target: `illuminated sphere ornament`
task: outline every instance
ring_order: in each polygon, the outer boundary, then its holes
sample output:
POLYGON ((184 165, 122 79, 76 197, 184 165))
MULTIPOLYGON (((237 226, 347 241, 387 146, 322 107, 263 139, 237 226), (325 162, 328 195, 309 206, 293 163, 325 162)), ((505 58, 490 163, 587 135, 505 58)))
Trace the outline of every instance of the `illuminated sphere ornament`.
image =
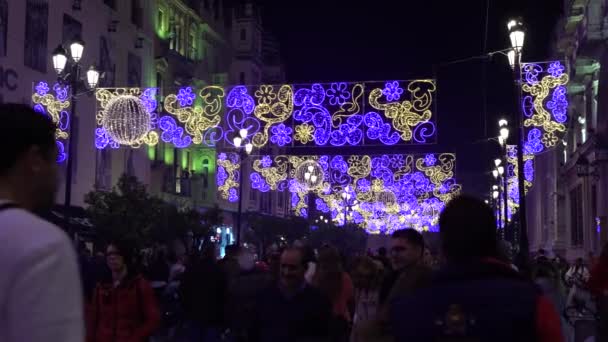
POLYGON ((110 100, 106 106, 102 120, 102 125, 106 132, 115 142, 125 145, 133 145, 138 143, 149 132, 151 124, 150 114, 146 109, 140 98, 130 95, 121 95, 110 100))
POLYGON ((305 160, 296 167, 295 173, 295 177, 298 182, 305 190, 309 191, 321 188, 323 183, 324 173, 322 168, 319 163, 313 160, 305 160))

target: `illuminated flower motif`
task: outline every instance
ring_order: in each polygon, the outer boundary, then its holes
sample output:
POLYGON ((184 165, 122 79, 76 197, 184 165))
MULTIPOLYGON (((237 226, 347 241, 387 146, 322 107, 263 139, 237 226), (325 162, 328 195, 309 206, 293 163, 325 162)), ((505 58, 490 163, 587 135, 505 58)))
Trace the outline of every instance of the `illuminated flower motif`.
POLYGON ((350 93, 347 89, 347 84, 343 82, 338 83, 332 83, 330 87, 326 92, 327 96, 329 97, 329 101, 331 105, 341 105, 345 103, 350 97, 350 93))
POLYGON ((290 143, 291 141, 291 135, 293 130, 289 127, 288 127, 283 124, 279 124, 279 125, 272 127, 271 130, 272 135, 270 139, 272 143, 277 144, 275 145, 283 146, 290 143))
POLYGON ((255 91, 255 95, 258 99, 259 103, 264 104, 268 104, 272 103, 272 101, 276 99, 276 95, 273 91, 273 86, 269 85, 261 85, 258 90, 255 91))
POLYGON ((266 155, 261 159, 261 163, 262 167, 266 168, 271 166, 272 162, 272 160, 270 156, 266 155))
POLYGON ((564 123, 567 119, 567 111, 568 103, 567 98, 566 87, 562 86, 559 86, 554 89, 551 100, 547 102, 547 107, 552 113, 555 120, 560 123, 564 123))
POLYGON ((234 202, 238 201, 239 198, 237 193, 236 189, 232 188, 229 191, 229 195, 228 199, 230 202, 234 202))
POLYGON ((434 155, 432 154, 427 154, 425 157, 424 161, 426 166, 434 166, 436 163, 436 159, 434 155))
POLYGON ((558 77, 562 75, 564 71, 565 67, 558 61, 551 63, 548 69, 546 70, 554 77, 558 77))
POLYGON ((227 158, 227 157, 226 153, 221 153, 218 155, 218 159, 221 160, 226 160, 227 158))
POLYGON ((67 100, 68 95, 69 91, 69 86, 61 86, 60 84, 56 83, 55 85, 54 83, 53 89, 55 92, 57 96, 57 99, 62 102, 67 100))
POLYGON ((399 169, 405 166, 405 160, 403 155, 393 155, 390 157, 391 163, 391 167, 395 169, 399 169))
POLYGON ((37 86, 35 88, 38 95, 43 96, 47 94, 50 89, 47 83, 45 82, 39 82, 37 86))
POLYGON ((403 88, 399 87, 399 83, 398 81, 395 81, 391 82, 386 82, 385 87, 382 92, 386 97, 388 101, 397 101, 403 93, 403 88))
POLYGON ((307 124, 300 124, 302 125, 297 125, 295 128, 295 132, 294 139, 299 142, 303 144, 307 144, 309 142, 313 140, 314 130, 315 130, 314 126, 307 124))
POLYGON ((196 96, 192 91, 192 87, 184 87, 186 88, 182 88, 178 91, 177 98, 181 106, 183 107, 192 105, 196 96))
POLYGON ((558 140, 557 136, 553 133, 552 132, 548 132, 543 134, 542 142, 545 146, 550 147, 555 146, 558 140))

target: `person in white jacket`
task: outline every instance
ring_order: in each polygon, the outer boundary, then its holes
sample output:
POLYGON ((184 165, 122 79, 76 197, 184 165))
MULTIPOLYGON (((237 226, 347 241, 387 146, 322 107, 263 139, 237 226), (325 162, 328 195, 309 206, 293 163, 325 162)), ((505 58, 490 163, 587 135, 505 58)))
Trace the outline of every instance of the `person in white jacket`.
POLYGON ((3 155, 0 159, 0 239, 2 245, 0 255, 0 342, 36 342, 41 341, 82 342, 84 338, 84 328, 82 294, 75 252, 67 235, 57 227, 39 218, 31 212, 52 207, 58 184, 58 169, 57 164, 58 150, 55 139, 56 128, 48 116, 37 112, 25 105, 1 104, 0 109, 0 120, 5 129, 0 136, 3 155))

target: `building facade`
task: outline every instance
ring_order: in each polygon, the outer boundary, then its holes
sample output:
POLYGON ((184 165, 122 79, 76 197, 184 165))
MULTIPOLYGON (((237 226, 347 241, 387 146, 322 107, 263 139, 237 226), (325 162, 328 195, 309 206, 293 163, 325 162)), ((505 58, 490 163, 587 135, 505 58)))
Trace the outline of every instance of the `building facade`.
POLYGON ((565 62, 570 78, 568 89, 568 103, 569 126, 566 135, 558 147, 535 157, 535 182, 528 195, 528 222, 531 250, 542 248, 552 250, 569 259, 588 256, 590 252, 597 255, 608 240, 608 94, 608 52, 605 41, 608 36, 608 3, 604 0, 577 0, 564 2, 565 13, 555 30, 554 57, 565 62))
MULTIPOLYGON (((98 87, 158 87, 160 94, 185 86, 200 87, 207 85, 254 84, 267 80, 263 64, 264 38, 259 8, 247 0, 234 5, 221 0, 53 0, 0 0, 0 101, 31 104, 34 85, 42 80, 51 86, 57 79, 50 55, 60 43, 67 47, 70 41, 78 37, 86 43, 81 63, 84 68, 94 64, 104 75, 98 87)), ((83 206, 85 194, 94 189, 110 190, 124 172, 133 175, 148 185, 151 192, 180 207, 207 208, 216 204, 233 215, 227 215, 227 225, 233 221, 237 205, 217 198, 215 180, 216 148, 194 146, 184 149, 176 149, 162 142, 153 147, 110 149, 99 150, 95 147, 96 107, 93 91, 78 96, 77 111, 71 116, 75 134, 71 139, 76 149, 73 157, 72 205, 83 206)), ((249 179, 244 177, 243 209, 281 215, 287 213, 288 205, 280 195, 250 193, 249 179)), ((273 40, 273 64, 268 66, 273 82, 282 83, 284 79, 277 46, 273 40)), ((62 204, 64 195, 61 189, 56 202, 62 204)))

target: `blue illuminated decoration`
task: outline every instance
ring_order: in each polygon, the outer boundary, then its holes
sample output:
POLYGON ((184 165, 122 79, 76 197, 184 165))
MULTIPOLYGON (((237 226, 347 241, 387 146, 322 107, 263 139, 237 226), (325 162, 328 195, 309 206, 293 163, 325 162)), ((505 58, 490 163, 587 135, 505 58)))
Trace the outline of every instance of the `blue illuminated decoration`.
MULTIPOLYGON (((324 84, 237 86, 230 87, 208 86, 199 89, 189 86, 162 91, 167 94, 163 99, 156 88, 101 88, 95 91, 99 109, 103 109, 113 97, 125 95, 139 96, 154 121, 150 131, 156 133, 141 142, 152 146, 163 132, 156 124, 157 103, 164 104, 163 113, 173 117, 183 133, 182 142, 189 136, 192 145, 216 146, 221 142, 220 147, 231 146, 240 129, 247 129, 248 135, 245 139, 258 149, 270 145, 281 147, 321 146, 353 146, 411 144, 428 144, 436 142, 436 130, 434 112, 435 83, 432 79, 407 81, 365 82, 354 83, 338 82, 324 84)), ((59 98, 67 98, 68 88, 57 89, 59 98)), ((49 92, 48 85, 40 84, 36 90, 42 93, 49 92)), ((99 122, 103 113, 99 111, 97 118, 99 122)))
POLYGON ((278 125, 271 128, 272 135, 270 139, 273 144, 280 146, 284 146, 292 142, 291 133, 292 135, 292 128, 288 127, 281 123, 278 125))
POLYGON ((521 87, 522 95, 522 108, 526 139, 524 143, 525 153, 537 154, 556 145, 565 133, 568 119, 568 111, 567 88, 569 78, 564 66, 559 60, 546 63, 525 63, 521 69, 523 83, 521 87))
POLYGON ((167 143, 172 143, 175 147, 179 148, 183 148, 187 147, 191 145, 192 141, 191 137, 187 135, 184 135, 184 131, 182 127, 178 126, 173 117, 169 116, 164 116, 159 119, 158 125, 162 132, 161 137, 162 140, 167 143))
POLYGON ((100 128, 96 128, 95 132, 96 136, 95 141, 95 145, 97 149, 103 149, 109 146, 114 149, 118 149, 120 145, 111 138, 107 133, 103 127, 98 127, 100 128))
POLYGON ((186 87, 179 89, 177 96, 180 106, 184 107, 193 105, 196 95, 192 92, 192 88, 190 87, 186 87))
MULTIPOLYGON (((517 148, 515 145, 507 145, 507 165, 506 169, 507 175, 507 188, 508 206, 507 219, 511 219, 512 215, 516 213, 519 207, 518 169, 517 148)), ((534 179, 534 155, 533 151, 524 146, 524 188, 527 194, 530 187, 532 187, 534 179)))
POLYGON ((70 94, 70 88, 57 83, 53 84, 52 92, 47 82, 38 82, 34 87, 35 92, 32 96, 33 108, 35 111, 50 118, 57 127, 55 131, 55 136, 58 152, 57 163, 63 163, 68 157, 64 147, 69 137, 70 115, 68 111, 70 106, 70 102, 68 98, 70 94))
POLYGON ((394 81, 392 82, 388 82, 385 84, 385 88, 383 90, 383 95, 385 95, 388 101, 397 101, 403 93, 403 89, 399 86, 399 82, 398 81, 394 81))
POLYGON ((345 217, 364 228, 371 233, 390 233, 396 229, 411 227, 421 230, 436 231, 438 222, 438 214, 449 200, 461 191, 454 178, 455 155, 451 154, 427 154, 423 156, 388 154, 372 156, 365 155, 305 156, 262 156, 252 161, 251 185, 253 189, 264 192, 279 189, 280 183, 291 192, 291 207, 297 216, 307 211, 308 205, 307 197, 312 190, 315 194, 315 207, 317 211, 328 214, 337 226, 345 225, 345 217), (298 172, 300 165, 311 165, 310 161, 315 161, 322 171, 322 183, 320 187, 311 189, 305 186, 307 179, 298 172), (342 193, 350 193, 349 200, 358 202, 346 203, 342 193), (353 210, 345 216, 346 205, 353 210))

